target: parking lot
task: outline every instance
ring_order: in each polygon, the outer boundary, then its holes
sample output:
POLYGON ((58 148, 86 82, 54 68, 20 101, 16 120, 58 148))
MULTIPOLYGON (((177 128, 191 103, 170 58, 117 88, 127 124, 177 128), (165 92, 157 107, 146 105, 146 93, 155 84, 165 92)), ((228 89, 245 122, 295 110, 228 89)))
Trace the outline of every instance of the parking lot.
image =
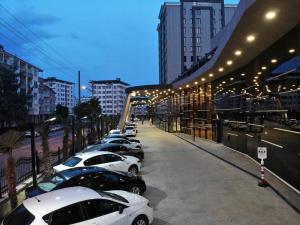
POLYGON ((262 188, 257 186, 257 179, 230 165, 214 157, 186 142, 176 137, 172 134, 167 133, 147 124, 143 125, 139 125, 139 132, 137 137, 143 143, 145 154, 145 160, 142 173, 148 187, 148 189, 144 196, 149 199, 155 211, 154 214, 155 219, 152 225, 215 225, 219 224, 250 225, 256 224, 271 225, 296 225, 300 224, 300 215, 289 206, 270 189, 262 188))

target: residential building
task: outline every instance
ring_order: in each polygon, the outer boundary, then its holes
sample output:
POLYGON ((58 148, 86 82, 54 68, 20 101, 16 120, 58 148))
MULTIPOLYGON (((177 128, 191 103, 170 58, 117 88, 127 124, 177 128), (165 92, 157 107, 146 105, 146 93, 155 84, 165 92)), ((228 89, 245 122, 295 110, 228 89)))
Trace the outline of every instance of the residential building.
POLYGON ((58 79, 55 77, 49 77, 45 79, 44 80, 44 84, 51 88, 56 94, 55 97, 55 105, 61 104, 59 105, 61 105, 69 108, 69 112, 72 113, 73 112, 73 108, 75 105, 74 89, 75 84, 71 82, 63 80, 58 79))
POLYGON ((106 80, 90 81, 90 86, 92 93, 92 97, 95 97, 99 99, 100 105, 101 105, 103 114, 112 115, 116 115, 121 113, 123 109, 125 101, 126 96, 125 89, 130 85, 120 80, 120 78, 118 78, 114 80, 106 80))
POLYGON ((81 99, 81 103, 90 101, 91 100, 91 96, 82 96, 81 99))
POLYGON ((159 16, 160 22, 157 28, 159 39, 159 64, 160 84, 169 84, 175 80, 179 76, 196 64, 208 53, 212 51, 211 44, 211 40, 231 19, 237 6, 232 4, 228 5, 224 5, 224 0, 211 1, 209 0, 181 0, 180 3, 164 3, 161 8, 159 16))
POLYGON ((3 68, 9 69, 18 75, 19 85, 19 91, 25 93, 28 98, 28 110, 30 118, 33 120, 37 119, 40 113, 40 109, 39 98, 40 100, 39 91, 39 76, 42 71, 43 70, 27 62, 8 52, 4 50, 3 46, 0 45, 0 67, 5 67, 3 68))
POLYGON ((50 114, 54 113, 54 112, 56 108, 56 94, 54 90, 48 86, 44 84, 44 80, 43 78, 39 78, 39 91, 40 101, 39 100, 40 107, 40 116, 47 116, 50 114))

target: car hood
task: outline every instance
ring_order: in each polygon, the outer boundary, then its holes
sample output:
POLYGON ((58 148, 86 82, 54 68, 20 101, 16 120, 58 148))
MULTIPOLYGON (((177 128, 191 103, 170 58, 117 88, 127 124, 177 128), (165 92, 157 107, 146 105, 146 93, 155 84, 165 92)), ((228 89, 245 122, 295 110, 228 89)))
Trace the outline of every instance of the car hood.
POLYGON ((142 203, 147 204, 149 201, 145 198, 139 195, 132 193, 124 191, 116 190, 112 191, 105 191, 107 192, 119 195, 124 198, 128 201, 130 205, 140 204, 142 203))
POLYGON ((139 160, 139 159, 133 156, 131 156, 125 155, 127 156, 123 156, 126 157, 126 161, 129 162, 137 163, 139 160))
POLYGON ((52 168, 56 171, 54 172, 58 172, 72 168, 74 167, 69 167, 62 164, 60 164, 52 168))

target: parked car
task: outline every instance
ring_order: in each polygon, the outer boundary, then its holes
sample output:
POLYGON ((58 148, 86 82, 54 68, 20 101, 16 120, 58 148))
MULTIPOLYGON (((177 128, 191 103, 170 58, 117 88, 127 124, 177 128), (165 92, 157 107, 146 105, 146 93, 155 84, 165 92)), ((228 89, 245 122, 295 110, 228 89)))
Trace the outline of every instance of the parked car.
POLYGON ((116 134, 121 135, 122 134, 121 130, 111 130, 110 129, 109 134, 116 134))
MULTIPOLYGON (((26 137, 31 137, 31 131, 26 131, 25 134, 26 137)), ((35 130, 34 136, 36 137, 40 136, 40 133, 36 131, 35 130)))
POLYGON ((54 171, 57 172, 76 167, 90 166, 94 166, 104 168, 109 170, 116 171, 130 172, 137 175, 140 170, 141 166, 141 160, 135 157, 129 156, 122 156, 111 152, 101 151, 92 151, 94 152, 89 152, 78 154, 75 156, 71 157, 63 163, 54 167, 54 171))
POLYGON ((144 181, 141 176, 137 176, 130 173, 120 172, 115 172, 107 170, 103 168, 95 167, 80 167, 76 168, 73 168, 59 172, 48 178, 44 179, 35 186, 32 186, 26 189, 25 192, 27 198, 33 197, 44 193, 68 187, 81 186, 93 189, 97 191, 118 190, 123 190, 131 192, 138 194, 143 194, 146 190, 146 185, 144 181))
POLYGON ((4 218, 2 225, 63 225, 74 224, 89 225, 93 224, 102 225, 133 225, 150 224, 153 220, 153 210, 149 205, 149 201, 143 197, 129 192, 121 191, 97 192, 91 189, 82 187, 71 187, 54 191, 40 195, 37 197, 26 199, 22 204, 12 211, 9 215, 4 218))
POLYGON ((108 138, 110 139, 106 139, 101 143, 113 143, 123 145, 127 147, 128 148, 134 149, 136 148, 140 148, 142 147, 141 143, 135 142, 128 140, 127 140, 123 138, 108 138))
POLYGON ((142 149, 140 148, 138 148, 132 149, 120 144, 111 143, 107 143, 105 144, 101 144, 90 146, 81 151, 79 154, 81 153, 99 151, 106 151, 115 153, 121 155, 133 156, 142 160, 144 159, 144 153, 142 149))
POLYGON ((130 126, 127 126, 125 129, 125 135, 128 136, 136 136, 137 132, 135 128, 130 126))
POLYGON ((98 142, 99 144, 103 142, 101 141, 105 141, 106 139, 115 138, 122 138, 128 140, 132 142, 140 143, 140 142, 139 140, 127 137, 126 136, 125 134, 119 134, 121 135, 117 134, 110 134, 108 135, 103 139, 99 142, 98 142))

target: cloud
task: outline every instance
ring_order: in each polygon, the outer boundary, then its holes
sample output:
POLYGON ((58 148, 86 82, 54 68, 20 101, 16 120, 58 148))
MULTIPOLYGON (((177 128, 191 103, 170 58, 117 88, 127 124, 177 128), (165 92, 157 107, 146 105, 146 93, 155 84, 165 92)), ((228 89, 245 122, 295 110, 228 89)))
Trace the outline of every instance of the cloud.
POLYGON ((52 15, 41 14, 34 11, 23 10, 15 13, 15 16, 18 18, 25 24, 32 27, 33 26, 37 26, 41 27, 42 26, 46 26, 58 23, 61 20, 57 17, 52 15))

